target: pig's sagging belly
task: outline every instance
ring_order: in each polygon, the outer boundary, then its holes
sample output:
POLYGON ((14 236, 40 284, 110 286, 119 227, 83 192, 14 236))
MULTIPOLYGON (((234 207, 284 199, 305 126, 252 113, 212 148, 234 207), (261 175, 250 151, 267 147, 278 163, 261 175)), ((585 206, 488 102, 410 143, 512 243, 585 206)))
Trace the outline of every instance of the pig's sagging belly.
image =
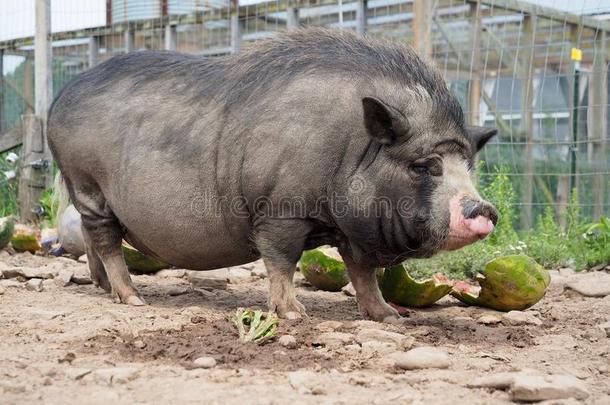
POLYGON ((253 252, 249 238, 250 230, 250 222, 248 217, 233 214, 224 202, 231 198, 218 196, 213 175, 203 179, 200 171, 192 169, 178 170, 150 165, 150 160, 146 167, 125 167, 124 173, 110 187, 112 193, 105 193, 114 213, 125 228, 126 238, 137 249, 154 256, 172 265, 192 270, 206 270, 242 264, 258 259, 257 255, 253 252))

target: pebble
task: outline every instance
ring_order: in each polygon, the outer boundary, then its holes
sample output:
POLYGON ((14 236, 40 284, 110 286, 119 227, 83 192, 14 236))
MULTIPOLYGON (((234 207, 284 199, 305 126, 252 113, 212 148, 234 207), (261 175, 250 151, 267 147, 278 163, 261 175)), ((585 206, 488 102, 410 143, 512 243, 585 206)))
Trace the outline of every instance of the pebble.
POLYGON ((343 327, 343 323, 339 321, 331 320, 327 320, 329 321, 325 321, 321 322, 314 326, 314 328, 320 331, 325 332, 334 331, 343 327))
POLYGON ((566 284, 566 288, 571 289, 583 295, 593 297, 604 297, 610 295, 610 274, 603 272, 590 272, 586 273, 582 273, 572 276, 566 284))
POLYGON ((190 283, 196 288, 200 288, 214 290, 212 289, 221 290, 226 290, 228 285, 228 269, 219 269, 221 270, 201 271, 187 271, 187 277, 190 283))
POLYGON ((4 279, 0 279, 0 287, 5 288, 23 288, 24 286, 23 284, 15 280, 10 279, 8 280, 4 279))
POLYGON ((186 270, 182 269, 163 269, 155 273, 155 276, 163 278, 169 278, 173 277, 177 278, 181 278, 185 277, 186 273, 186 270))
MULTIPOLYGON (((397 348, 396 344, 390 342, 386 342, 374 340, 370 341, 366 341, 361 344, 361 351, 366 354, 387 354, 396 352, 397 348)), ((346 349, 349 346, 345 346, 346 349)))
POLYGON ((88 263, 88 259, 86 254, 79 256, 77 260, 77 261, 81 263, 88 263))
POLYGON ((478 318, 476 322, 486 325, 491 325, 500 323, 503 319, 499 316, 494 314, 484 314, 478 318))
POLYGON ((184 286, 172 286, 167 290, 167 294, 170 296, 177 296, 186 294, 190 291, 190 287, 184 286))
POLYGON ((340 290, 346 295, 350 297, 354 297, 356 296, 356 292, 351 282, 349 283, 340 290))
POLYGON ((138 339, 133 342, 133 346, 138 349, 144 349, 146 347, 146 343, 143 341, 138 339))
POLYGON ((207 369, 212 368, 216 366, 216 361, 213 357, 205 356, 204 357, 200 357, 195 359, 193 362, 193 366, 196 368, 202 368, 207 369))
POLYGON ((228 271, 228 282, 232 284, 238 284, 247 282, 251 281, 252 277, 250 270, 240 267, 231 267, 228 271))
POLYGON ((294 336, 290 335, 281 335, 278 341, 281 346, 291 349, 293 349, 297 347, 297 342, 294 336))
POLYGON ((400 333, 386 331, 381 329, 373 329, 368 328, 364 329, 360 329, 356 336, 356 341, 362 345, 364 343, 373 341, 377 342, 390 343, 402 350, 407 350, 411 348, 415 342, 415 339, 411 336, 407 336, 400 333))
POLYGON ((320 345, 332 349, 341 347, 345 345, 353 343, 356 337, 353 334, 340 332, 324 332, 316 337, 313 341, 313 345, 320 345))
POLYGON ((599 325, 599 328, 606 333, 606 337, 610 338, 610 321, 603 323, 599 325))
POLYGON ((43 279, 39 278, 32 278, 26 282, 26 289, 30 291, 42 292, 43 288, 43 279))
MULTIPOLYGON (((497 373, 476 378, 471 382, 467 384, 467 387, 474 388, 487 388, 502 389, 502 390, 510 388, 513 384, 517 376, 522 375, 533 375, 529 370, 523 370, 521 371, 505 372, 497 373)), ((537 372, 533 372, 534 374, 537 372)))
POLYGON ((12 278, 21 277, 29 279, 34 278, 49 279, 54 278, 55 274, 54 271, 44 267, 38 267, 34 268, 28 267, 15 267, 13 268, 4 269, 2 272, 3 277, 8 279, 12 278))
POLYGON ((532 313, 521 311, 510 311, 502 315, 502 322, 506 325, 512 326, 527 325, 533 325, 538 326, 542 325, 542 321, 534 316, 532 313))
POLYGON ((527 375, 520 375, 515 377, 510 393, 513 401, 528 401, 528 402, 560 399, 573 398, 580 400, 586 399, 589 395, 586 386, 574 376, 566 375, 535 376, 527 375))
POLYGON ((73 275, 71 279, 72 282, 79 285, 83 285, 92 284, 92 281, 88 269, 83 268, 79 268, 75 270, 73 275))
POLYGON ((70 284, 72 278, 74 274, 74 271, 69 269, 63 269, 58 271, 58 273, 54 280, 55 284, 61 287, 64 287, 70 284))
POLYGON ((254 267, 251 270, 251 274, 253 277, 257 277, 263 279, 267 278, 267 270, 262 261, 258 261, 254 263, 254 267))
POLYGON ((448 353, 441 349, 433 347, 419 347, 405 352, 396 352, 390 356, 396 366, 402 369, 409 370, 431 368, 439 368, 441 369, 448 368, 451 364, 448 353))

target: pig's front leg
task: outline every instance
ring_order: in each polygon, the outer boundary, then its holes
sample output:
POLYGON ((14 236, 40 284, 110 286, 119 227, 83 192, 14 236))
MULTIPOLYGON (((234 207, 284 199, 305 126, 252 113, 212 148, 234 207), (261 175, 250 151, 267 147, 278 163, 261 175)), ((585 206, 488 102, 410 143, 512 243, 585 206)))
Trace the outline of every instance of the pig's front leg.
POLYGON ((359 308, 363 316, 378 321, 390 322, 393 323, 401 318, 399 313, 393 308, 385 302, 379 289, 374 268, 362 266, 354 262, 351 256, 342 252, 342 256, 347 266, 349 277, 356 292, 356 297, 359 308))
POLYGON ((296 269, 296 265, 302 252, 307 235, 311 228, 307 222, 299 220, 276 220, 267 222, 258 226, 256 232, 256 244, 267 269, 269 284, 269 310, 277 313, 282 318, 298 318, 306 315, 304 306, 297 300, 293 282, 293 277, 296 269))

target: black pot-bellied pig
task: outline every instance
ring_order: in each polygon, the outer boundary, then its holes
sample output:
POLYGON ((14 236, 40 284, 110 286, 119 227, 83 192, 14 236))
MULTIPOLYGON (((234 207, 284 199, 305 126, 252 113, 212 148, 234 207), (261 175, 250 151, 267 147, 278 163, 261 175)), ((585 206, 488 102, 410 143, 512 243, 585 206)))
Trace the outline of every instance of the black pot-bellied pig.
POLYGON ((455 249, 485 237, 492 231, 498 215, 494 207, 481 199, 470 179, 474 156, 496 131, 465 126, 461 108, 437 71, 404 46, 323 29, 303 29, 258 42, 239 54, 211 59, 168 52, 138 52, 114 57, 71 80, 54 102, 48 121, 48 138, 71 198, 82 217, 90 270, 94 282, 126 303, 141 306, 144 302, 132 284, 121 253, 122 237, 140 250, 178 267, 201 270, 237 265, 263 257, 270 278, 270 308, 282 316, 305 312, 295 295, 291 279, 302 250, 325 244, 337 246, 345 261, 363 314, 377 320, 398 316, 396 311, 384 302, 377 286, 374 269, 415 257, 427 257, 441 250, 455 249))

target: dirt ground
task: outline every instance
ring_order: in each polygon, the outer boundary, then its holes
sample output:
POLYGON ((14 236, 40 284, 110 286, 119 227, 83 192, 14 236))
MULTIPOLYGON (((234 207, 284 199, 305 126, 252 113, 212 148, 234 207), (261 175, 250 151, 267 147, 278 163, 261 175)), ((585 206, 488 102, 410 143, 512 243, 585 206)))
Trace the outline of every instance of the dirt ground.
MULTIPOLYGON (((561 281, 553 283, 544 299, 527 312, 541 321, 541 325, 482 324, 481 315, 501 316, 498 312, 463 306, 450 297, 429 309, 408 311, 403 325, 389 325, 360 320, 355 299, 344 294, 317 291, 298 282, 298 296, 308 310, 309 318, 304 320, 280 320, 279 335, 289 334, 296 338, 297 348, 285 348, 277 340, 262 346, 240 343, 235 329, 227 318, 239 307, 266 308, 266 280, 256 277, 229 284, 227 289, 204 293, 193 290, 186 278, 139 275, 132 277, 149 306, 131 307, 114 303, 106 293, 90 284, 59 286, 51 280, 45 281, 43 292, 31 291, 24 287, 25 283, 6 280, 0 294, 0 403, 97 404, 208 403, 284 404, 288 401, 306 404, 347 403, 385 403, 425 404, 448 403, 490 404, 511 402, 511 392, 501 389, 468 387, 476 378, 502 372, 531 369, 540 374, 570 374, 583 383, 590 395, 582 402, 592 404, 610 404, 610 340, 598 326, 610 319, 610 298, 587 298, 563 288, 561 281), (431 346, 443 349, 449 354, 450 366, 444 369, 401 370, 391 359, 392 345, 367 345, 350 342, 336 346, 319 344, 319 334, 332 329, 350 338, 363 329, 381 329, 412 337, 413 346, 431 346), (193 368, 193 359, 201 356, 212 356, 218 364, 211 369, 193 368)), ((25 254, 11 255, 0 251, 0 265, 55 269, 68 268, 85 277, 86 265, 65 258, 53 259, 25 254)), ((579 403, 575 398, 546 403, 579 403)))

